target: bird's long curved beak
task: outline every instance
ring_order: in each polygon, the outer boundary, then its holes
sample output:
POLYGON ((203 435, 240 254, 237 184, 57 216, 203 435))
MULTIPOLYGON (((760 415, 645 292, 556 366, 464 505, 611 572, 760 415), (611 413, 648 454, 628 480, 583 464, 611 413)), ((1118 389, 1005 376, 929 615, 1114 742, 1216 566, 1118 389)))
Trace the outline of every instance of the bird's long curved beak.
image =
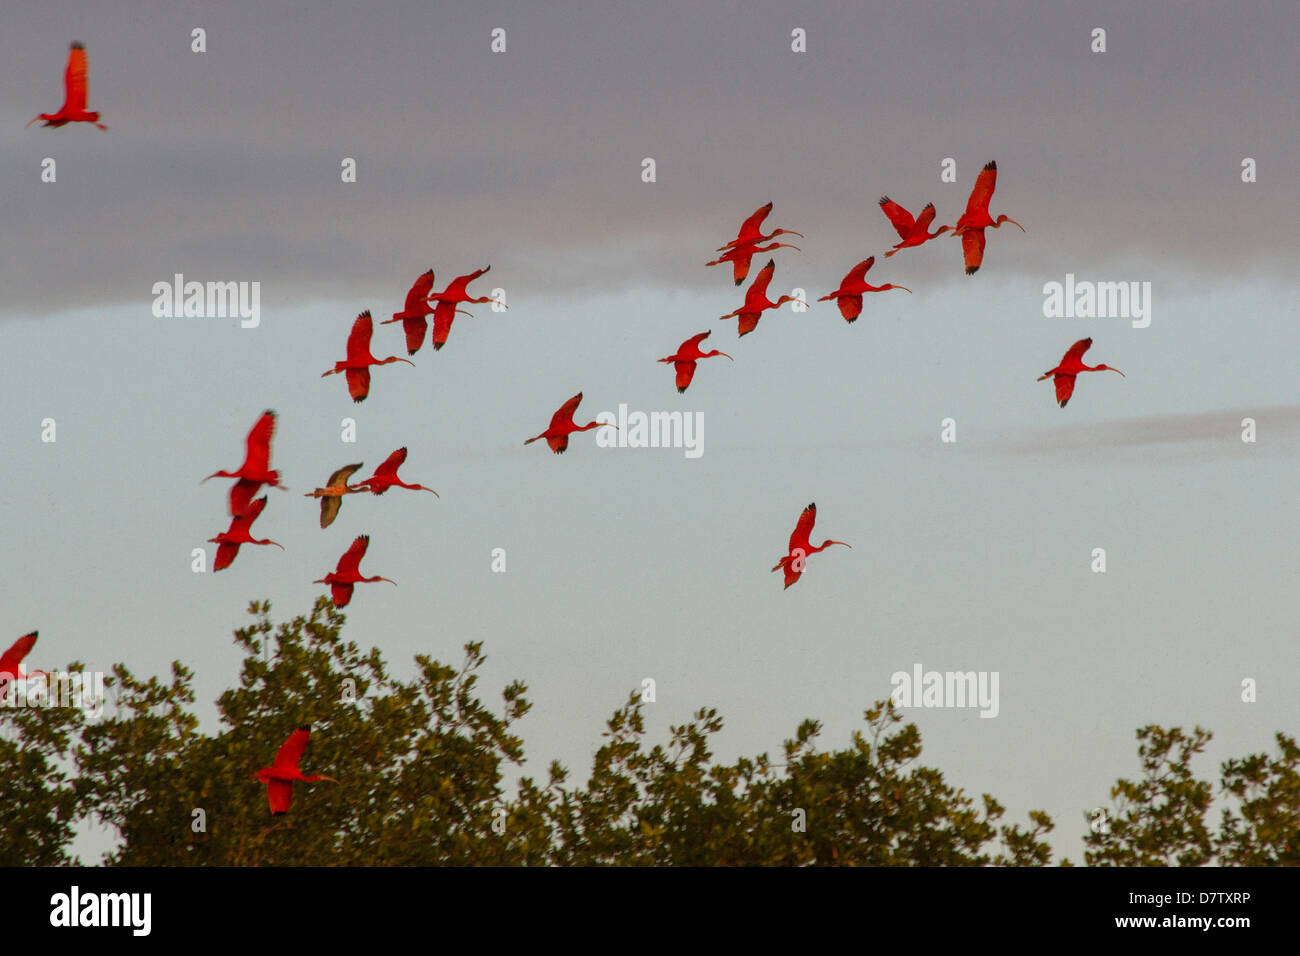
POLYGON ((407 364, 411 364, 414 368, 414 363, 407 359, 404 359, 399 357, 398 361, 399 360, 404 362, 407 364))
POLYGON ((269 544, 274 545, 278 547, 285 551, 283 545, 268 539, 266 543, 269 544))
POLYGON ((842 541, 831 540, 826 543, 831 544, 837 544, 852 548, 852 546, 847 543, 842 541))
POLYGON ((1024 232, 1026 232, 1023 226, 1014 220, 1008 218, 1006 221, 1014 224, 1024 232))
POLYGON ((1120 374, 1125 377, 1123 372, 1115 368, 1111 367, 1108 366, 1108 370, 1114 371, 1120 374))
POLYGON ((724 352, 719 351, 718 355, 719 354, 725 357, 729 358, 729 360, 734 360, 730 355, 724 352))
POLYGON ((425 486, 421 486, 422 489, 430 492, 436 494, 434 495, 440 497, 437 492, 433 489, 429 488, 425 486))
POLYGON ((28 128, 34 123, 38 121, 42 118, 40 114, 31 120, 24 128, 28 128))
POLYGON ((385 581, 388 583, 393 583, 396 587, 397 583, 393 580, 389 579, 385 577, 379 576, 378 580, 385 581))
POLYGON ((900 285, 895 285, 895 288, 901 289, 910 293, 913 293, 911 292, 913 291, 906 287, 904 287, 900 285))
POLYGON ((781 234, 795 235, 801 238, 806 238, 803 234, 790 230, 784 230, 781 234))

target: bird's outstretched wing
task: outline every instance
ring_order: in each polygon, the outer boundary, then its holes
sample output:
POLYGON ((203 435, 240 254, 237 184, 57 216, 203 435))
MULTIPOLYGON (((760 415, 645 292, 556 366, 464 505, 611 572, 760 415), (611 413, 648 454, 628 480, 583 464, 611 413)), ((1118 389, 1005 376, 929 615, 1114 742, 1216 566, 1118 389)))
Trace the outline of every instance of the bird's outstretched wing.
POLYGON ((1073 374, 1066 375, 1062 374, 1058 374, 1054 376, 1054 383, 1057 401, 1060 407, 1064 408, 1072 395, 1075 385, 1077 376, 1073 374))
POLYGON ((38 632, 34 631, 17 639, 0 658, 0 675, 7 674, 16 675, 18 668, 22 661, 32 649, 38 637, 38 632))
POLYGON ((883 212, 889 219, 901 239, 907 239, 915 227, 915 222, 911 214, 900 205, 887 197, 881 197, 879 204, 883 212))
POLYGON ((341 575, 359 575, 359 563, 368 548, 369 535, 359 535, 354 541, 347 551, 340 558, 335 572, 341 575))
POLYGON ((66 115, 84 112, 88 96, 88 72, 86 52, 82 44, 73 42, 70 47, 69 56, 65 76, 65 101, 61 111, 66 115))
POLYGON ((1072 345, 1063 357, 1061 364, 1063 365, 1073 362, 1082 362, 1082 357, 1091 346, 1093 339, 1090 337, 1078 341, 1072 345))
POLYGON ((370 311, 368 310, 357 316, 349 335, 347 343, 347 354, 349 359, 362 356, 369 351, 369 346, 373 332, 373 322, 370 311))
POLYGON ((808 549, 810 536, 816 520, 816 503, 810 503, 801 513, 795 528, 789 539, 789 549, 792 553, 796 548, 808 549))
POLYGON ((965 215, 970 216, 980 213, 987 214, 988 206, 996 185, 997 169, 996 162, 992 161, 985 165, 978 176, 968 201, 965 215))
POLYGON ((246 455, 241 471, 258 474, 265 474, 269 469, 270 445, 273 438, 276 424, 276 412, 267 409, 260 417, 248 434, 246 442, 246 455))
POLYGON ((965 271, 968 276, 977 272, 981 265, 986 242, 984 229, 971 229, 963 232, 961 236, 965 271))
POLYGON ((293 769, 299 767, 299 762, 309 742, 310 726, 302 726, 297 728, 292 732, 279 749, 276 755, 273 766, 280 769, 293 769))
POLYGON ((548 431, 573 423, 573 416, 584 395, 580 392, 565 402, 553 416, 548 431))

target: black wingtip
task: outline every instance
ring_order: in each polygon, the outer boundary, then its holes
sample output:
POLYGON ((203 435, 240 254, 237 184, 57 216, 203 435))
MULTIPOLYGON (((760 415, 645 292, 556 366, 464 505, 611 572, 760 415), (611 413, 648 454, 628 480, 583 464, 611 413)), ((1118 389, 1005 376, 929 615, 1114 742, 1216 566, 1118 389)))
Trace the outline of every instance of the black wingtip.
POLYGON ((966 269, 966 275, 969 276, 973 275, 977 272, 979 267, 971 267, 966 269))
POLYGON ((996 171, 997 167, 996 161, 991 161, 985 165, 984 169, 996 171))
POLYGON ((300 725, 295 729, 302 731, 310 732, 311 728, 311 724, 306 724, 304 725, 300 725))
POLYGON ((70 43, 70 49, 76 50, 80 49, 84 49, 84 44, 79 41, 74 41, 70 43))

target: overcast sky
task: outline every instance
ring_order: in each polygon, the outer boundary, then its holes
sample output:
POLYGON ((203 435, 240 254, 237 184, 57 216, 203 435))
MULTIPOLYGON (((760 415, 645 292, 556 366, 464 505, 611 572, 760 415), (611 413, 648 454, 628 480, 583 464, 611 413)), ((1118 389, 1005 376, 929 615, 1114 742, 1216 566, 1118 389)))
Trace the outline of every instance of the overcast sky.
MULTIPOLYGON (((271 599, 276 620, 304 613, 354 534, 373 536, 363 570, 399 583, 357 587, 345 635, 381 648, 401 675, 417 652, 457 661, 466 639, 486 642, 488 690, 522 677, 537 705, 521 726, 535 776, 558 756, 583 780, 606 717, 645 676, 659 684, 649 723, 656 735, 708 704, 725 716, 718 757, 778 750, 804 716, 825 722, 824 746, 841 747, 897 669, 1000 671, 1001 711, 915 710, 929 762, 970 793, 993 792, 1016 820, 1041 807, 1057 819, 1056 847, 1079 861, 1085 810, 1106 802, 1115 777, 1137 773, 1136 727, 1200 723, 1217 734, 1201 772, 1295 731, 1300 712, 1294 627, 1300 410, 1294 378, 1300 335, 1293 222, 1300 200, 1295 67, 1300 12, 1289 2, 1248 4, 827 3, 599 4, 247 3, 27 4, 0 14, 0 82, 3 441, 12 452, 1 559, 0 643, 39 627, 32 668, 71 660, 164 674, 173 658, 195 667, 206 727, 239 662, 230 637, 250 599, 271 599), (418 273, 433 266, 437 285, 491 263, 471 292, 505 289, 510 311, 458 317, 446 348, 375 370, 371 398, 357 407, 332 368, 358 311, 389 317, 418 273), (879 256, 869 279, 914 289, 871 296, 851 326, 830 303, 767 314, 743 341, 721 316, 742 304, 728 271, 703 264, 766 201, 803 251, 778 250, 772 293, 827 294, 859 259, 879 256), (288 549, 245 548, 227 572, 193 575, 189 552, 226 527, 226 483, 199 479, 239 464, 247 431, 265 407, 281 415, 272 461, 285 478, 254 530, 288 549), (580 423, 617 408, 702 412, 705 454, 690 461, 678 449, 601 449, 587 432, 561 457, 524 442, 581 389, 580 423), (951 225, 985 161, 1000 169, 991 209, 1025 225, 989 231, 983 268, 969 279, 951 237, 883 259, 896 237, 875 202, 885 193, 916 213, 928 200, 951 225), (180 272, 188 279, 261 282, 261 326, 221 318, 155 319, 150 288, 180 272), (411 450, 402 476, 440 491, 349 500, 324 532, 308 492, 346 462, 375 466, 402 444, 411 450), (1152 318, 1045 318, 1043 285, 1078 280, 1151 282, 1152 318), (69 41, 87 45, 91 106, 109 127, 22 128, 33 115, 58 109, 69 41), (852 543, 816 556, 788 592, 770 571, 806 503, 819 505, 815 535, 852 543), (1038 377, 1083 336, 1095 339, 1085 360, 1125 371, 1082 375, 1066 410, 1038 377), (702 330, 737 360, 707 359, 684 396, 658 359, 702 330), (358 420, 357 443, 339 442, 342 418, 358 420), (1259 680, 1259 702, 1239 701, 1246 677, 1259 680), (1092 28, 1106 28, 1107 53, 1090 52, 1092 28), (190 52, 192 28, 207 30, 207 53, 190 52), (1242 418, 1257 419, 1258 442, 1241 442, 1242 418), (57 443, 40 442, 42 419, 57 420, 57 443), (357 183, 340 182, 342 159, 356 159, 357 183), (807 30, 807 53, 790 51, 792 29, 807 30), (1242 158, 1257 161, 1258 182, 1241 182, 1242 158), (1107 549, 1107 573, 1089 570, 1095 547, 1107 549), (508 572, 491 573, 495 547, 507 549, 508 572), (57 182, 41 183, 43 158, 56 159, 57 182), (494 27, 506 30, 506 53, 489 51, 494 27), (951 417, 958 441, 940 443, 940 421, 951 417), (643 158, 656 160, 657 182, 641 182, 643 158)), ((374 353, 406 355, 397 326, 377 327, 374 353)))

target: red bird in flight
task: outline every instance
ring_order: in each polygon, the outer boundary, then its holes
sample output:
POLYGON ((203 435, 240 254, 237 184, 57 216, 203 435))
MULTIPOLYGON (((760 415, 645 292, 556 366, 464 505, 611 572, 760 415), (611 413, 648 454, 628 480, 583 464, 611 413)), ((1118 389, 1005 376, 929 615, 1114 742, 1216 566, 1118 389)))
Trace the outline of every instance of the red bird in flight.
POLYGON ((240 546, 244 544, 274 545, 284 550, 282 545, 269 539, 256 539, 251 537, 250 527, 267 505, 267 497, 263 496, 251 504, 244 512, 233 517, 228 530, 207 541, 219 544, 213 570, 219 571, 229 566, 238 554, 240 546))
POLYGON ((12 682, 18 682, 37 675, 48 676, 45 672, 37 670, 27 674, 23 673, 20 666, 23 659, 29 654, 37 640, 38 632, 33 631, 17 639, 0 657, 0 693, 5 693, 12 682))
POLYGON ((359 574, 359 562, 365 554, 369 543, 369 535, 360 535, 340 558, 335 571, 328 574, 325 578, 311 582, 330 584, 332 602, 338 609, 346 606, 351 600, 355 583, 371 583, 381 581, 396 584, 396 582, 381 576, 366 577, 359 574))
POLYGON ((780 235, 793 235, 805 238, 800 233, 784 229, 778 229, 767 235, 761 234, 761 224, 773 208, 773 203, 769 202, 758 209, 742 223, 736 238, 716 250, 720 252, 740 246, 755 244, 764 241, 768 241, 780 235))
POLYGON ((429 295, 427 301, 436 304, 434 312, 433 343, 435 350, 439 350, 447 341, 456 312, 469 313, 455 308, 458 303, 496 303, 506 306, 489 296, 475 298, 468 295, 467 287, 470 282, 490 271, 490 265, 470 274, 457 277, 442 292, 429 295))
POLYGON ((978 176, 965 211, 953 229, 952 236, 961 236, 966 275, 973 275, 981 266, 985 245, 985 227, 998 228, 1004 222, 1010 222, 1025 231, 1022 225, 1005 215, 1000 215, 995 222, 990 216, 988 206, 996 185, 997 168, 996 161, 987 163, 978 176))
POLYGON ((424 490, 432 492, 437 496, 437 492, 420 484, 409 484, 402 481, 397 475, 397 471, 403 464, 407 457, 407 447, 402 447, 393 452, 376 470, 371 477, 360 482, 355 486, 359 490, 368 490, 377 495, 381 495, 394 485, 413 490, 424 490))
POLYGON ((675 354, 656 360, 662 363, 673 363, 676 373, 676 382, 678 393, 684 393, 690 384, 696 369, 696 363, 699 359, 721 355, 735 361, 727 353, 716 350, 702 352, 699 347, 700 343, 712 333, 707 330, 692 337, 681 344, 675 354))
POLYGON ((358 463, 338 469, 329 477, 326 486, 304 494, 304 496, 320 498, 320 527, 323 529, 329 526, 336 518, 341 507, 341 499, 344 494, 358 493, 366 489, 346 483, 351 476, 362 467, 364 463, 358 463))
POLYGON ((879 199, 879 205, 896 230, 902 241, 884 254, 888 258, 903 248, 918 246, 953 228, 946 225, 941 226, 933 233, 927 232, 936 215, 933 203, 927 204, 916 219, 903 207, 886 196, 879 199))
POLYGON ((787 247, 798 250, 799 247, 782 243, 773 243, 767 246, 761 246, 756 243, 748 243, 731 248, 716 260, 706 263, 706 266, 718 265, 728 261, 732 262, 734 284, 738 286, 744 281, 748 274, 752 258, 755 254, 769 252, 777 248, 787 247))
POLYGON ((230 493, 230 515, 238 517, 247 511, 260 487, 264 484, 283 489, 279 481, 279 471, 269 469, 270 445, 275 429, 276 413, 270 409, 262 414, 249 433, 246 442, 246 454, 243 464, 236 472, 218 471, 202 480, 205 482, 214 477, 238 478, 230 493))
POLYGON ((43 127, 60 127, 72 122, 91 122, 102 130, 107 130, 106 126, 99 122, 100 113, 85 110, 88 93, 88 78, 87 57, 83 44, 74 41, 71 45, 65 75, 65 100, 59 111, 53 114, 41 113, 27 124, 27 128, 41 120, 43 127))
POLYGON ((426 316, 432 312, 426 301, 434 280, 434 271, 430 269, 418 277, 407 293, 403 311, 394 313, 391 319, 385 320, 380 324, 390 324, 398 321, 402 322, 409 354, 415 354, 422 346, 427 327, 426 316))
POLYGON ((775 267, 774 260, 770 259, 746 292, 745 301, 741 307, 727 315, 721 316, 720 320, 738 317, 738 336, 744 336, 755 329, 763 311, 778 308, 786 302, 797 302, 806 305, 804 301, 795 297, 783 295, 774 303, 767 298, 768 286, 774 274, 775 267))
POLYGON ((1040 376, 1036 381, 1041 381, 1053 376, 1058 404, 1061 408, 1065 407, 1072 395, 1075 385, 1077 374, 1082 371, 1092 371, 1109 370, 1124 375, 1120 370, 1101 364, 1091 368, 1083 364, 1082 357, 1090 347, 1093 340, 1089 337, 1074 343, 1063 357, 1059 365, 1040 376))
POLYGON ((842 280, 838 289, 831 293, 818 299, 819 302, 835 299, 843 317, 850 323, 854 322, 861 314, 864 292, 876 292, 897 289, 912 292, 905 287, 887 283, 878 287, 866 283, 864 277, 874 264, 874 256, 857 264, 842 280))
POLYGON ((344 371, 350 394, 355 403, 360 403, 368 396, 370 385, 370 366, 386 364, 399 361, 414 365, 410 360, 394 356, 379 360, 370 353, 370 343, 373 332, 372 314, 367 310, 356 317, 348 339, 346 359, 335 363, 335 368, 322 374, 321 378, 344 371))
POLYGON ((790 533, 790 552, 771 569, 785 568, 785 584, 787 588, 799 579, 804 570, 804 563, 810 555, 824 550, 834 544, 841 544, 848 549, 854 546, 844 541, 832 541, 829 537, 814 549, 808 538, 817 519, 817 505, 814 501, 799 516, 799 522, 790 533))
POLYGON ((543 438, 554 453, 561 454, 568 448, 570 434, 604 426, 618 428, 616 424, 594 421, 582 426, 575 425, 573 415, 584 395, 580 392, 565 402, 553 416, 550 425, 546 431, 525 441, 525 445, 543 438))
POLYGON ((280 747, 271 766, 261 768, 255 776, 259 781, 268 785, 268 801, 272 815, 282 815, 289 811, 293 795, 293 785, 295 781, 312 783, 320 781, 339 783, 336 779, 321 774, 303 775, 299 767, 300 761, 309 743, 310 729, 309 725, 296 728, 280 747))

